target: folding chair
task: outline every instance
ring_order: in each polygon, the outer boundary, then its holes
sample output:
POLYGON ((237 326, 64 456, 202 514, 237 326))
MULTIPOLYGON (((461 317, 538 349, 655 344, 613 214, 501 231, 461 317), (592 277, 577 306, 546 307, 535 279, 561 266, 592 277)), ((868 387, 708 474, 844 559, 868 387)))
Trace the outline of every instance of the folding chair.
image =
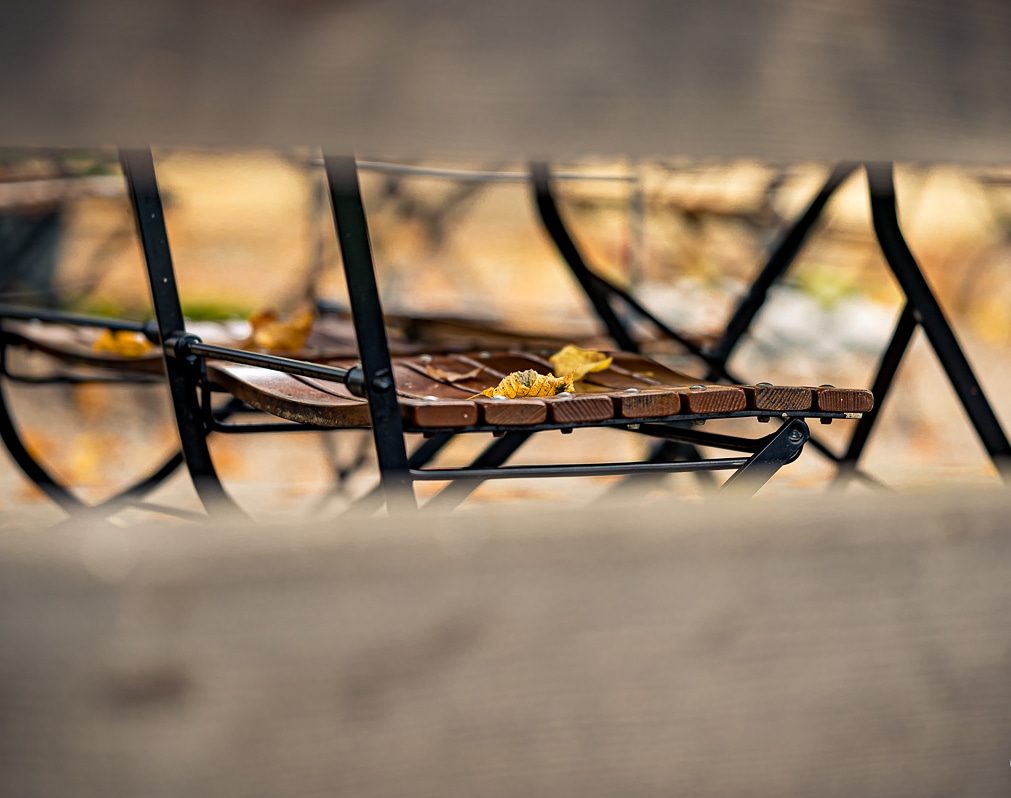
POLYGON ((168 383, 186 462, 198 493, 209 511, 241 512, 219 480, 206 441, 208 433, 371 428, 382 490, 365 498, 365 507, 384 499, 391 512, 416 507, 414 481, 433 480, 451 483, 429 503, 442 509, 455 505, 484 480, 504 478, 644 474, 730 470, 725 490, 751 494, 784 465, 797 459, 810 435, 805 419, 859 418, 874 405, 870 391, 765 385, 733 386, 699 383, 628 352, 614 352, 615 364, 579 390, 544 398, 512 399, 477 397, 479 389, 491 387, 506 373, 546 366, 535 352, 477 352, 471 356, 426 354, 392 357, 377 287, 366 219, 354 157, 325 157, 324 164, 349 293, 358 357, 320 363, 268 355, 205 343, 186 329, 181 310, 151 151, 124 151, 121 156, 146 261, 168 383), (534 433, 607 426, 642 435, 742 453, 748 456, 658 462, 584 463, 520 466, 504 463, 534 433), (425 467, 454 435, 486 432, 498 437, 470 466, 456 468, 425 467), (743 417, 783 419, 782 428, 757 439, 698 430, 692 422, 743 417), (222 391, 283 421, 234 424, 220 419, 211 396, 222 391), (409 456, 404 434, 426 435, 425 442, 409 456))

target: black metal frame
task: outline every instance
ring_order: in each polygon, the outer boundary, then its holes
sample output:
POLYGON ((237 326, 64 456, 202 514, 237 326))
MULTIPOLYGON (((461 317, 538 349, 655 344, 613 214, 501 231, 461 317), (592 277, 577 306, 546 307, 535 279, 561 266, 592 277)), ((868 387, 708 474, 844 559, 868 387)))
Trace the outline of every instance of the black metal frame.
MULTIPOLYGON (((204 364, 209 357, 344 383, 353 393, 367 398, 373 423, 371 429, 381 477, 379 488, 358 501, 358 508, 372 508, 383 501, 393 513, 416 508, 413 481, 438 480, 451 483, 426 505, 431 509, 453 508, 484 480, 512 477, 651 474, 685 472, 706 476, 717 470, 736 470, 723 486, 728 491, 753 492, 782 466, 795 460, 807 441, 838 464, 837 484, 856 477, 874 481, 856 468, 916 327, 922 325, 986 450, 1006 479, 1011 447, 951 329, 902 236, 897 217, 891 164, 867 166, 875 232, 887 262, 908 300, 882 358, 872 388, 878 407, 858 422, 844 454, 838 456, 812 437, 802 417, 831 420, 835 414, 730 413, 727 417, 783 418, 783 426, 772 434, 753 439, 708 434, 683 425, 694 417, 679 417, 678 422, 609 420, 592 426, 627 428, 661 442, 648 461, 631 463, 507 466, 506 461, 537 431, 567 429, 565 424, 544 424, 522 429, 481 427, 500 436, 470 465, 462 468, 424 468, 460 430, 428 431, 431 436, 409 457, 396 392, 355 158, 329 155, 323 161, 361 355, 361 366, 343 369, 205 344, 185 329, 151 151, 132 150, 120 154, 145 258, 157 320, 145 324, 0 305, 0 317, 28 318, 136 331, 161 344, 167 379, 183 448, 153 473, 98 506, 87 507, 28 452, 12 420, 0 384, 0 435, 23 471, 67 512, 110 513, 125 505, 142 505, 140 498, 185 461, 202 502, 208 510, 241 514, 217 476, 206 441, 209 432, 251 433, 326 429, 285 422, 233 424, 225 420, 243 407, 239 401, 215 410, 204 364), (697 454, 699 445, 751 453, 749 458, 704 459, 697 454)), ((801 216, 788 229, 733 314, 719 343, 702 349, 657 318, 628 293, 591 271, 560 217, 547 164, 532 164, 531 175, 536 203, 542 221, 611 337, 625 350, 639 350, 614 302, 652 322, 661 332, 701 359, 709 368, 708 378, 739 383, 726 364, 764 303, 770 288, 785 274, 837 188, 860 166, 840 163, 801 216)), ((11 378, 5 353, 12 337, 4 330, 0 340, 0 376, 11 378)))
MULTIPOLYGON (((796 459, 810 435, 802 418, 791 419, 776 433, 753 439, 728 436, 700 436, 700 431, 658 421, 638 423, 615 419, 591 425, 651 431, 657 438, 747 452, 750 457, 543 466, 505 466, 505 462, 534 433, 549 430, 571 430, 571 425, 545 424, 519 429, 482 427, 471 430, 425 430, 434 437, 408 456, 357 170, 354 156, 325 156, 324 165, 349 294, 361 365, 344 369, 206 344, 185 329, 151 151, 129 150, 120 155, 142 242, 166 372, 185 460, 200 498, 209 512, 241 513, 218 478, 206 442, 211 431, 247 432, 319 430, 314 426, 286 423, 224 425, 211 404, 205 362, 209 358, 248 364, 288 373, 341 382, 369 402, 372 435, 380 472, 380 488, 357 502, 357 509, 373 509, 381 500, 393 514, 417 508, 413 482, 432 479, 451 483, 429 503, 433 509, 454 507, 484 480, 513 477, 546 477, 612 474, 621 475, 736 470, 726 485, 727 491, 754 492, 780 468, 796 459), (461 468, 424 468, 455 434, 470 431, 502 433, 471 465, 461 468)), ((753 416, 757 413, 726 413, 726 417, 753 416)), ((832 414, 802 413, 806 416, 839 417, 832 414)))
MULTIPOLYGON (((962 405, 971 424, 1004 482, 1011 480, 1011 445, 952 329, 905 240, 898 220, 892 163, 863 164, 867 174, 873 227, 879 246, 906 299, 890 341, 880 359, 871 390, 875 398, 875 408, 859 420, 842 455, 812 436, 810 445, 837 465, 836 486, 857 478, 879 487, 878 481, 857 468, 916 328, 922 328, 962 405)), ((770 289, 788 270, 835 192, 862 164, 845 162, 835 165, 822 187, 796 221, 787 229, 733 313, 720 340, 713 347, 701 348, 655 317, 625 291, 589 269, 562 221, 551 185, 550 171, 545 163, 532 163, 531 172, 535 199, 543 225, 586 294, 594 310, 610 336, 622 347, 637 351, 637 344, 614 308, 616 299, 652 323, 661 333, 701 359, 709 370, 707 378, 738 384, 744 382, 730 373, 727 363, 764 304, 770 289)))
POLYGON ((148 474, 100 502, 88 504, 52 474, 25 442, 11 412, 5 382, 36 386, 59 384, 148 384, 161 381, 156 377, 137 374, 90 376, 59 374, 40 377, 13 373, 9 365, 9 348, 23 343, 22 338, 4 327, 5 319, 28 320, 136 332, 156 341, 154 325, 118 319, 108 319, 43 308, 32 308, 0 303, 0 437, 17 466, 42 492, 67 513, 98 518, 113 514, 127 507, 144 506, 171 514, 176 511, 172 508, 143 502, 142 498, 159 486, 183 464, 182 451, 172 453, 148 474))

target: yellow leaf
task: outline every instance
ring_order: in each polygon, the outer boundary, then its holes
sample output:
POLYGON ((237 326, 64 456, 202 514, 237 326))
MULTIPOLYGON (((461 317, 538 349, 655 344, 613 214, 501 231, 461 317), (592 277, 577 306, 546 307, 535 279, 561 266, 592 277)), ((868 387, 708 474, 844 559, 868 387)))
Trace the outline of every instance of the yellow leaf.
POLYGON ((153 344, 140 332, 105 330, 101 336, 95 341, 92 348, 96 352, 107 352, 130 358, 135 358, 143 356, 153 348, 153 344))
POLYGON ((514 372, 503 378, 496 387, 489 388, 472 398, 479 396, 492 397, 503 396, 509 399, 522 398, 549 397, 565 391, 574 392, 573 380, 569 376, 561 378, 550 375, 543 375, 532 369, 523 371, 514 372))
POLYGON ((573 381, 581 381, 588 373, 606 370, 611 364, 614 358, 596 350, 581 349, 572 345, 568 345, 549 358, 553 372, 556 376, 571 375, 573 381))
POLYGON ((293 352, 302 348, 310 335, 315 318, 315 314, 311 309, 290 318, 282 318, 274 309, 265 309, 252 314, 248 320, 253 330, 244 344, 245 349, 258 349, 277 352, 293 352))

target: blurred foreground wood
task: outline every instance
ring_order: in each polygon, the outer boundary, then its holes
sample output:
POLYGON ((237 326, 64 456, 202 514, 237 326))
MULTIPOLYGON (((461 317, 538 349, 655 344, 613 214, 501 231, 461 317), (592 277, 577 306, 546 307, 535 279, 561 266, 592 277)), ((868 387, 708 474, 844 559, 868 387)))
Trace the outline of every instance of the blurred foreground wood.
POLYGON ((1008 163, 1011 103, 1011 4, 997 0, 884 0, 860 4, 842 0, 709 0, 636 0, 620 3, 603 0, 472 2, 465 0, 345 0, 341 2, 257 0, 181 3, 174 0, 8 0, 0 5, 0 146, 166 145, 282 148, 303 145, 346 151, 453 158, 566 157, 577 155, 752 157, 782 161, 853 159, 1008 163))
POLYGON ((362 525, 240 529, 158 526, 0 533, 0 794, 25 796, 281 796, 339 794, 360 796, 675 795, 1007 795, 1011 786, 1011 637, 1011 540, 1006 492, 954 496, 829 498, 793 502, 596 508, 591 512, 523 507, 415 520, 413 530, 381 518, 362 525))

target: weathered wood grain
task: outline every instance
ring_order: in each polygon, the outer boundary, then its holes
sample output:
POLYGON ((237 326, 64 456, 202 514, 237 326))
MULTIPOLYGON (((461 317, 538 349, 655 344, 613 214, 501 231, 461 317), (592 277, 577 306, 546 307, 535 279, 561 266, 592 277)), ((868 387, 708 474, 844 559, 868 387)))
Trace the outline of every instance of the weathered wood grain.
POLYGON ((671 795, 1006 796, 1011 788, 1007 748, 1011 735, 1011 591, 1007 493, 796 499, 735 504, 606 506, 589 509, 527 507, 412 519, 409 528, 384 518, 285 528, 150 527, 2 531, 0 542, 0 793, 30 796, 253 796, 349 794, 359 796, 671 795))

